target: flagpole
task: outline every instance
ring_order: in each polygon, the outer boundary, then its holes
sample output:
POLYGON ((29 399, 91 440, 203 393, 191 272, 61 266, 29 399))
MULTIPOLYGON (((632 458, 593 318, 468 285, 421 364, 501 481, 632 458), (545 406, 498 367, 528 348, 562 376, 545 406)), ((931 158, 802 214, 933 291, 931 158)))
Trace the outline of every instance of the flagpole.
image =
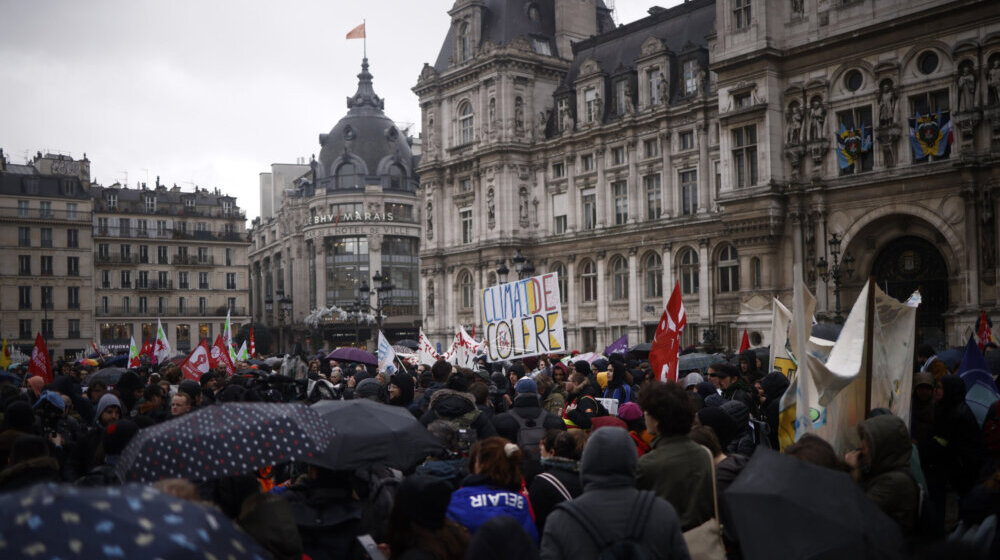
POLYGON ((867 418, 871 410, 872 373, 873 361, 874 315, 875 317, 875 277, 873 275, 869 277, 868 287, 869 285, 866 315, 865 350, 865 384, 864 407, 864 417, 867 418))
POLYGON ((367 29, 366 26, 366 20, 363 18, 363 56, 366 60, 367 57, 366 44, 367 29))

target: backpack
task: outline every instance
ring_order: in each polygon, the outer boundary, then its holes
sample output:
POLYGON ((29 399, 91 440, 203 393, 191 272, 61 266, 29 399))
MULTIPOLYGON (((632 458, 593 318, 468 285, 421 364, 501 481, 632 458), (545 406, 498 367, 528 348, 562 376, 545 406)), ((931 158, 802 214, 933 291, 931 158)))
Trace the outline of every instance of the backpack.
POLYGON ((631 514, 627 526, 630 532, 622 537, 615 538, 608 535, 604 526, 594 521, 573 501, 562 502, 556 508, 563 510, 581 526, 596 545, 599 560, 644 560, 654 558, 652 552, 640 543, 649 513, 654 503, 655 495, 652 491, 641 491, 631 509, 631 514))
POLYGON ((770 427, 766 421, 751 418, 750 423, 750 431, 755 448, 760 447, 770 448, 770 427))
POLYGON ((477 409, 474 409, 460 416, 452 418, 439 418, 454 427, 458 433, 459 447, 462 454, 466 455, 471 448, 476 442, 478 438, 477 430, 471 426, 482 412, 477 409))
POLYGON ((508 413, 517 421, 518 425, 517 445, 523 450, 532 453, 536 458, 539 454, 539 447, 540 441, 544 438, 546 431, 544 427, 544 420, 546 416, 546 412, 542 409, 536 418, 524 418, 518 413, 516 408, 512 408, 508 413))

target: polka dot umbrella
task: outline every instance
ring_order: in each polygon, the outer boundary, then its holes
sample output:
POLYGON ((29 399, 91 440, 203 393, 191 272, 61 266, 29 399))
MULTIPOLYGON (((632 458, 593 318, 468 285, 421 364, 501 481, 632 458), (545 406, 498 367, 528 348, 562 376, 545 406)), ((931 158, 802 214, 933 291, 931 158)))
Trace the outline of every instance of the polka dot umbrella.
POLYGON ((63 484, 40 484, 17 492, 0 495, 0 557, 45 559, 64 558, 175 558, 266 559, 272 557, 230 520, 218 511, 162 493, 148 486, 133 484, 117 487, 82 488, 63 484))
POLYGON ((165 478, 184 478, 195 482, 248 473, 263 467, 293 461, 307 461, 323 452, 333 439, 335 430, 313 410, 302 404, 268 403, 249 402, 210 406, 172 420, 140 430, 123 452, 116 468, 119 476, 126 481, 154 481, 165 478))

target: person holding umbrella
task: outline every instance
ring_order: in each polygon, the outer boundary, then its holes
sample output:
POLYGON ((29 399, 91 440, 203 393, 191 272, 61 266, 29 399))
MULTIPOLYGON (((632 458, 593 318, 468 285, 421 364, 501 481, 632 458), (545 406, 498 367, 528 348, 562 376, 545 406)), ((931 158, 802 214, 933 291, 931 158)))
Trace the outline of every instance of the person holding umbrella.
POLYGON ((283 495, 288 501, 302 540, 303 552, 315 560, 350 558, 359 557, 359 547, 355 537, 368 532, 362 529, 362 505, 354 496, 350 471, 335 471, 314 465, 309 465, 307 475, 301 482, 290 487, 283 495))

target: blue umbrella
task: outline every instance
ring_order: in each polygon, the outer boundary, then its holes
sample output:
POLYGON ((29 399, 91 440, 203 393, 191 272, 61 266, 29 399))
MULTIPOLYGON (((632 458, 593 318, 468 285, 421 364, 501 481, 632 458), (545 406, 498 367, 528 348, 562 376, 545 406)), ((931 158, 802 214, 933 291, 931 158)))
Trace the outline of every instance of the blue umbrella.
POLYGON ((106 359, 105 362, 105 366, 126 367, 128 360, 128 354, 122 354, 106 359))
POLYGON ((966 402, 982 427, 990 406, 1000 398, 1000 394, 985 360, 973 338, 970 336, 962 361, 957 372, 965 383, 966 389, 966 402))
POLYGON ((148 486, 132 484, 119 487, 100 487, 86 488, 56 484, 39 484, 17 492, 0 495, 0 548, 8 558, 221 558, 264 559, 271 556, 230 520, 216 510, 164 494, 148 486))
POLYGON ((936 358, 945 364, 949 371, 954 371, 961 361, 963 357, 965 349, 956 347, 957 348, 949 348, 936 353, 936 358))

